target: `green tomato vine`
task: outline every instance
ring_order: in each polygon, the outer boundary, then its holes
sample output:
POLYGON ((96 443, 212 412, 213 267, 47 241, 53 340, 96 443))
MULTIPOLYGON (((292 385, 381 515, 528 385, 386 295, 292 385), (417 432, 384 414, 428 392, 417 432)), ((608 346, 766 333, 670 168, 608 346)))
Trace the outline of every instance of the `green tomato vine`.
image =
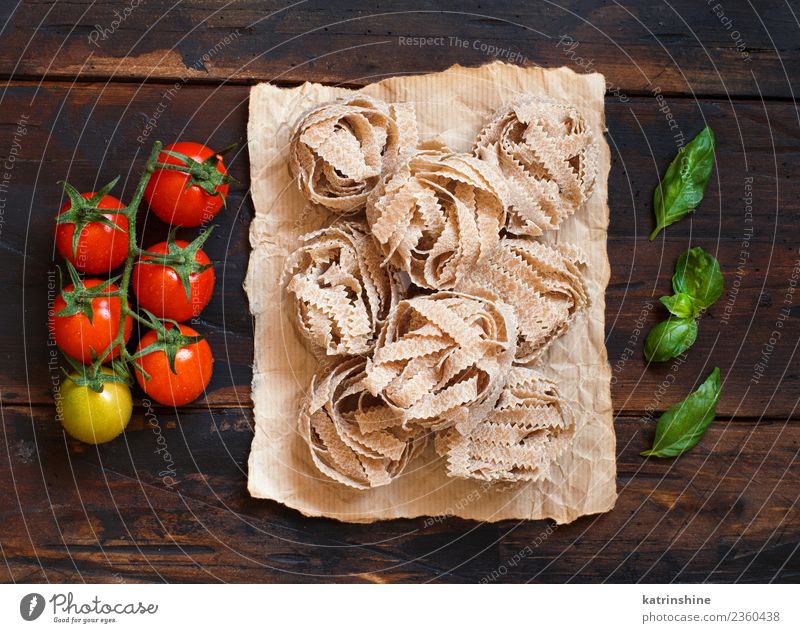
MULTIPOLYGON (((194 256, 207 239, 214 227, 205 228, 194 241, 182 248, 175 244, 175 230, 170 231, 168 254, 152 253, 139 247, 137 242, 136 219, 148 182, 155 172, 164 169, 188 173, 187 188, 200 182, 204 190, 213 195, 223 195, 215 191, 218 185, 234 181, 229 176, 220 174, 213 163, 213 171, 176 152, 166 152, 169 156, 183 160, 183 166, 158 162, 164 144, 155 141, 129 204, 113 213, 124 215, 128 222, 128 250, 122 273, 88 289, 70 261, 65 262, 74 290, 61 292, 66 304, 55 316, 69 316, 81 313, 92 323, 92 300, 99 297, 118 297, 120 301, 120 323, 115 337, 102 353, 93 355, 93 362, 87 366, 65 355, 67 361, 78 376, 69 376, 76 384, 87 386, 98 393, 103 391, 103 384, 109 382, 132 383, 129 366, 136 368, 146 379, 150 379, 137 360, 148 353, 163 351, 170 362, 170 368, 175 373, 174 360, 179 349, 197 342, 201 337, 180 334, 177 322, 167 319, 159 319, 143 309, 141 314, 131 307, 129 296, 131 276, 137 262, 168 266, 177 271, 189 299, 189 275, 208 268, 197 264, 194 256), (127 317, 156 332, 157 340, 139 353, 131 354, 126 347, 124 330, 127 317), (112 373, 103 372, 104 362, 117 347, 120 355, 111 361, 112 373), (210 176, 209 187, 202 185, 207 171, 210 176), (109 290, 109 286, 119 282, 118 290, 109 290), (164 322, 173 324, 173 328, 165 327, 164 322)), ((96 207, 104 196, 110 192, 119 179, 115 179, 90 198, 85 200, 76 189, 67 183, 62 183, 71 203, 70 209, 55 220, 57 224, 74 223, 73 252, 77 252, 77 243, 82 230, 89 222, 99 222, 123 230, 104 216, 111 210, 96 207)))

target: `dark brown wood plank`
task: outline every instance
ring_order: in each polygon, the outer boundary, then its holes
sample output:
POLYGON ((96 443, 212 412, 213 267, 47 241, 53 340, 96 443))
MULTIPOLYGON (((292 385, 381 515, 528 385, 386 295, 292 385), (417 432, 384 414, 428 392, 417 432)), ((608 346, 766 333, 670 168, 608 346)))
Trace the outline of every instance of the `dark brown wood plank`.
MULTIPOLYGON (((796 349, 800 328, 796 295, 785 302, 798 258, 795 228, 800 220, 800 133, 795 107, 782 103, 669 100, 669 107, 688 137, 701 127, 704 116, 717 131, 719 163, 699 212, 667 230, 666 239, 650 243, 644 238, 652 228, 651 195, 675 148, 673 133, 654 99, 634 99, 625 104, 609 97, 607 104, 608 137, 614 158, 609 185, 611 216, 609 251, 613 274, 606 298, 609 359, 614 370, 613 396, 616 409, 633 414, 662 409, 687 394, 693 383, 719 364, 726 381, 720 412, 727 416, 787 416, 795 409, 800 386, 796 349), (723 297, 703 318, 698 341, 676 373, 668 365, 646 368, 640 353, 646 330, 667 315, 656 299, 669 291, 674 262, 685 247, 699 244, 717 255, 735 298, 723 297), (781 321, 781 338, 770 350, 770 339, 781 321), (748 204, 752 206, 752 225, 747 222, 748 204), (741 251, 749 253, 739 269, 741 251), (784 308, 789 317, 780 321, 784 308)), ((0 159, 15 155, 8 183, 0 237, 0 282, 4 288, 21 289, 9 293, 0 320, 0 397, 4 403, 51 403, 46 323, 48 271, 54 271, 52 217, 61 202, 60 179, 67 179, 85 190, 122 173, 126 195, 132 190, 147 147, 136 140, 163 97, 163 86, 123 84, 26 84, 3 87, 0 115, 0 159), (24 135, 17 134, 17 122, 27 115, 24 135)), ((242 287, 248 256, 247 229, 254 210, 247 194, 248 166, 245 149, 233 156, 232 170, 242 184, 234 188, 206 250, 218 262, 216 295, 197 328, 209 334, 217 361, 208 401, 217 407, 248 405, 252 355, 252 325, 242 287)), ((167 142, 183 135, 221 147, 245 134, 248 87, 185 86, 171 97, 157 123, 156 134, 167 142)), ((142 222, 149 242, 163 239, 167 228, 155 220, 142 222)))
POLYGON ((797 486, 800 425, 776 421, 767 425, 716 421, 698 447, 678 460, 644 460, 637 455, 652 439, 652 425, 630 417, 616 420, 620 497, 613 511, 559 527, 547 521, 481 524, 449 518, 405 520, 358 526, 307 518, 274 503, 249 499, 245 489, 246 458, 252 436, 250 411, 156 412, 146 420, 140 411, 124 437, 99 449, 64 440, 51 408, 4 407, 0 467, 0 519, 4 525, 0 542, 7 564, 0 565, 1 581, 228 581, 232 582, 365 581, 559 582, 796 581, 800 578, 800 516, 797 486), (175 471, 174 481, 162 474, 167 467, 175 471), (165 445, 171 462, 156 450, 165 445))
POLYGON ((258 80, 307 81, 360 84, 388 75, 436 71, 457 63, 475 66, 495 57, 516 62, 553 66, 568 65, 580 71, 598 70, 606 75, 611 90, 648 94, 656 88, 668 94, 794 97, 800 60, 796 11, 780 0, 716 3, 677 0, 669 3, 635 2, 611 3, 595 1, 490 3, 468 0, 446 5, 426 0, 396 6, 364 1, 332 4, 323 0, 295 3, 250 0, 224 3, 203 0, 106 3, 78 0, 53 3, 39 0, 6 4, 0 11, 5 28, 0 36, 0 68, 7 77, 95 78, 254 82, 258 80))

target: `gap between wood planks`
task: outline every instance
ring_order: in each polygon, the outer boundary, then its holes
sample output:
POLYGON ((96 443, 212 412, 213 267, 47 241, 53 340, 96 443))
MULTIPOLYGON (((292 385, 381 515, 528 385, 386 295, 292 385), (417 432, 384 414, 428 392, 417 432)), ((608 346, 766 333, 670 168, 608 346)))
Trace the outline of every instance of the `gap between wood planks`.
MULTIPOLYGON (((134 403, 133 415, 141 415, 152 409, 156 413, 197 413, 212 410, 216 413, 228 411, 233 413, 242 412, 249 414, 253 413, 254 405, 247 395, 247 400, 240 403, 227 402, 201 403, 191 403, 177 408, 159 405, 155 405, 150 408, 134 403)), ((714 420, 718 422, 749 425, 756 424, 791 423, 800 422, 800 411, 796 414, 788 416, 772 415, 717 415, 714 420)), ((34 401, 28 402, 0 400, 0 408, 9 410, 22 409, 29 410, 48 409, 55 410, 55 404, 51 401, 34 401)), ((647 415, 647 411, 634 409, 618 409, 614 408, 613 413, 615 421, 634 421, 647 415)), ((653 422, 664 410, 658 410, 653 413, 653 422)), ((134 401, 138 397, 134 391, 134 401)), ((145 395, 138 399, 146 398, 145 395)))
MULTIPOLYGON (((206 411, 212 411, 218 415, 227 412, 233 415, 241 413, 247 416, 252 414, 254 407, 253 403, 249 401, 240 404, 222 403, 198 404, 194 403, 176 408, 157 405, 150 408, 135 404, 133 410, 133 417, 145 415, 150 409, 157 414, 197 414, 206 411)), ((788 423, 794 424, 800 422, 800 411, 796 414, 788 416, 762 415, 758 416, 750 415, 739 416, 719 415, 715 416, 715 422, 729 424, 731 423, 744 426, 753 425, 783 424, 788 423)), ((6 402, 0 401, 0 408, 12 411, 22 410, 33 415, 44 415, 46 409, 55 412, 55 405, 51 402, 6 402)), ((648 413, 643 410, 626 409, 622 410, 614 409, 614 422, 620 424, 637 423, 648 413)), ((137 425, 127 430, 135 432, 147 429, 144 425, 137 425)), ((654 423, 663 411, 656 411, 653 418, 648 420, 654 423)))
MULTIPOLYGON (((39 86, 68 84, 72 87, 94 83, 172 86, 178 81, 182 85, 197 87, 252 86, 262 83, 269 83, 282 88, 293 88, 301 85, 305 82, 293 80, 271 80, 267 78, 241 79, 214 79, 170 77, 132 77, 85 74, 77 78, 54 75, 41 76, 30 74, 17 74, 0 72, 0 82, 9 86, 39 86)), ((659 94, 668 99, 723 101, 796 103, 797 97, 785 95, 773 95, 769 96, 731 93, 662 91, 659 94)), ((364 87, 367 83, 315 81, 318 84, 356 90, 364 87)), ((645 90, 633 89, 625 91, 625 95, 632 98, 653 98, 653 93, 645 90)), ((611 92, 606 92, 606 99, 615 99, 611 92)), ((392 73, 374 81, 376 82, 391 77, 392 73)), ((418 74, 431 74, 427 72, 418 74)))

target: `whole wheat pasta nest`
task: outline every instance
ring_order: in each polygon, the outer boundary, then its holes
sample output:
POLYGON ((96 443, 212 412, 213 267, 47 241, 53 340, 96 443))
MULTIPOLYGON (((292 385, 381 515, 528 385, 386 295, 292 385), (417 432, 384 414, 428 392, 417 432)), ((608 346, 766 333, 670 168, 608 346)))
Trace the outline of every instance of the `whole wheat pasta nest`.
POLYGON ((364 224, 355 222, 340 222, 334 225, 302 236, 300 246, 288 258, 284 269, 283 284, 296 328, 314 349, 321 349, 326 355, 348 354, 365 354, 373 347, 379 328, 400 297, 399 280, 388 268, 382 266, 381 257, 364 224))
POLYGON ((415 284, 423 288, 442 290, 453 288, 481 258, 493 250, 499 239, 499 233, 506 221, 506 185, 498 171, 473 156, 435 149, 416 152, 398 165, 394 171, 387 173, 368 199, 367 216, 371 231, 387 260, 407 273, 415 284))
POLYGON ((424 448, 427 436, 418 429, 406 427, 400 418, 401 414, 367 392, 364 387, 365 362, 363 358, 354 357, 336 364, 329 370, 322 370, 315 375, 300 413, 300 432, 309 448, 312 461, 321 472, 337 482, 354 488, 365 489, 388 484, 402 473, 408 462, 424 448))
POLYGON ((372 355, 367 361, 365 384, 369 392, 403 413, 405 424, 440 429, 471 419, 483 418, 494 405, 510 370, 516 347, 516 320, 510 306, 488 298, 446 291, 402 300, 392 312, 384 325, 372 355))
POLYGON ((490 481, 539 481, 550 476, 552 466, 568 446, 575 432, 574 418, 571 409, 561 401, 556 384, 538 370, 522 367, 514 367, 492 412, 484 419, 474 421, 471 426, 461 425, 437 432, 435 444, 438 453, 446 458, 448 474, 453 477, 474 478, 490 481))
POLYGON ((517 320, 518 337, 515 361, 521 364, 529 364, 541 356, 551 342, 566 331, 577 313, 588 306, 588 295, 583 280, 584 258, 577 249, 562 245, 550 246, 528 238, 505 238, 485 261, 473 269, 470 274, 456 289, 465 292, 492 292, 513 308, 517 320))
POLYGON ((599 158, 597 144, 581 113, 575 106, 548 100, 524 97, 497 111, 478 136, 474 154, 502 170, 508 184, 509 198, 508 230, 514 234, 536 236, 558 227, 562 221, 574 213, 590 196, 594 184, 599 158))
POLYGON ((369 194, 377 183, 383 170, 391 167, 401 154, 416 147, 418 139, 413 105, 404 103, 387 104, 379 99, 359 94, 317 108, 308 113, 298 125, 292 138, 289 151, 289 164, 290 172, 301 192, 312 202, 339 213, 352 213, 362 208, 369 194))

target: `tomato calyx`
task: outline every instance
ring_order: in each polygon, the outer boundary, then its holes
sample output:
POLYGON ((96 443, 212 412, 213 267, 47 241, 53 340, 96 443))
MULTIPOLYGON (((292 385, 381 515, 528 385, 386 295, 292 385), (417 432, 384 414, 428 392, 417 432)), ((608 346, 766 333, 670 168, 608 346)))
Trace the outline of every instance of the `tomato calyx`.
POLYGON ((73 224, 72 247, 73 257, 77 258, 78 241, 83 230, 89 223, 99 223, 124 233, 124 229, 110 219, 105 215, 115 211, 107 209, 101 209, 97 206, 113 188, 119 180, 119 176, 103 187, 91 197, 87 199, 76 189, 65 181, 60 181, 70 201, 70 208, 56 217, 56 225, 73 224))
POLYGON ((186 190, 195 184, 208 194, 212 196, 220 196, 225 204, 225 195, 217 189, 224 185, 236 182, 234 178, 219 171, 218 166, 225 154, 232 150, 237 144, 235 143, 213 154, 201 162, 181 153, 165 149, 161 152, 184 163, 180 165, 168 163, 156 163, 155 168, 182 172, 189 175, 185 186, 186 190))
POLYGON ((131 382, 130 374, 124 364, 115 360, 112 364, 112 369, 105 368, 95 361, 90 365, 83 365, 65 355, 67 361, 75 372, 74 375, 62 368, 67 379, 79 386, 85 386, 97 393, 102 393, 104 383, 116 382, 130 386, 131 382))
POLYGON ((196 261, 196 255, 207 240, 215 226, 212 225, 204 230, 190 243, 184 247, 179 246, 175 240, 178 226, 170 230, 167 241, 167 253, 160 253, 144 250, 140 252, 139 264, 145 264, 165 266, 174 270, 180 279, 187 301, 191 300, 191 294, 190 275, 201 273, 212 267, 213 263, 201 264, 196 261))
POLYGON ((152 343, 134 354, 131 358, 137 370, 141 372, 145 379, 150 381, 150 376, 136 360, 155 352, 162 351, 166 356, 171 372, 177 376, 175 364, 178 351, 182 348, 195 344, 204 339, 202 335, 192 336, 184 335, 180 330, 179 322, 169 319, 159 320, 150 312, 143 310, 150 321, 149 325, 156 333, 156 340, 152 343), (172 324, 170 329, 164 323, 172 324))
POLYGON ((66 261, 67 268, 73 288, 72 290, 61 289, 61 295, 66 305, 54 315, 61 317, 68 317, 81 313, 86 316, 90 324, 93 322, 93 312, 92 303, 93 299, 102 297, 119 296, 119 290, 113 291, 108 288, 120 280, 119 276, 106 280, 90 288, 87 288, 77 271, 70 261, 66 261))

